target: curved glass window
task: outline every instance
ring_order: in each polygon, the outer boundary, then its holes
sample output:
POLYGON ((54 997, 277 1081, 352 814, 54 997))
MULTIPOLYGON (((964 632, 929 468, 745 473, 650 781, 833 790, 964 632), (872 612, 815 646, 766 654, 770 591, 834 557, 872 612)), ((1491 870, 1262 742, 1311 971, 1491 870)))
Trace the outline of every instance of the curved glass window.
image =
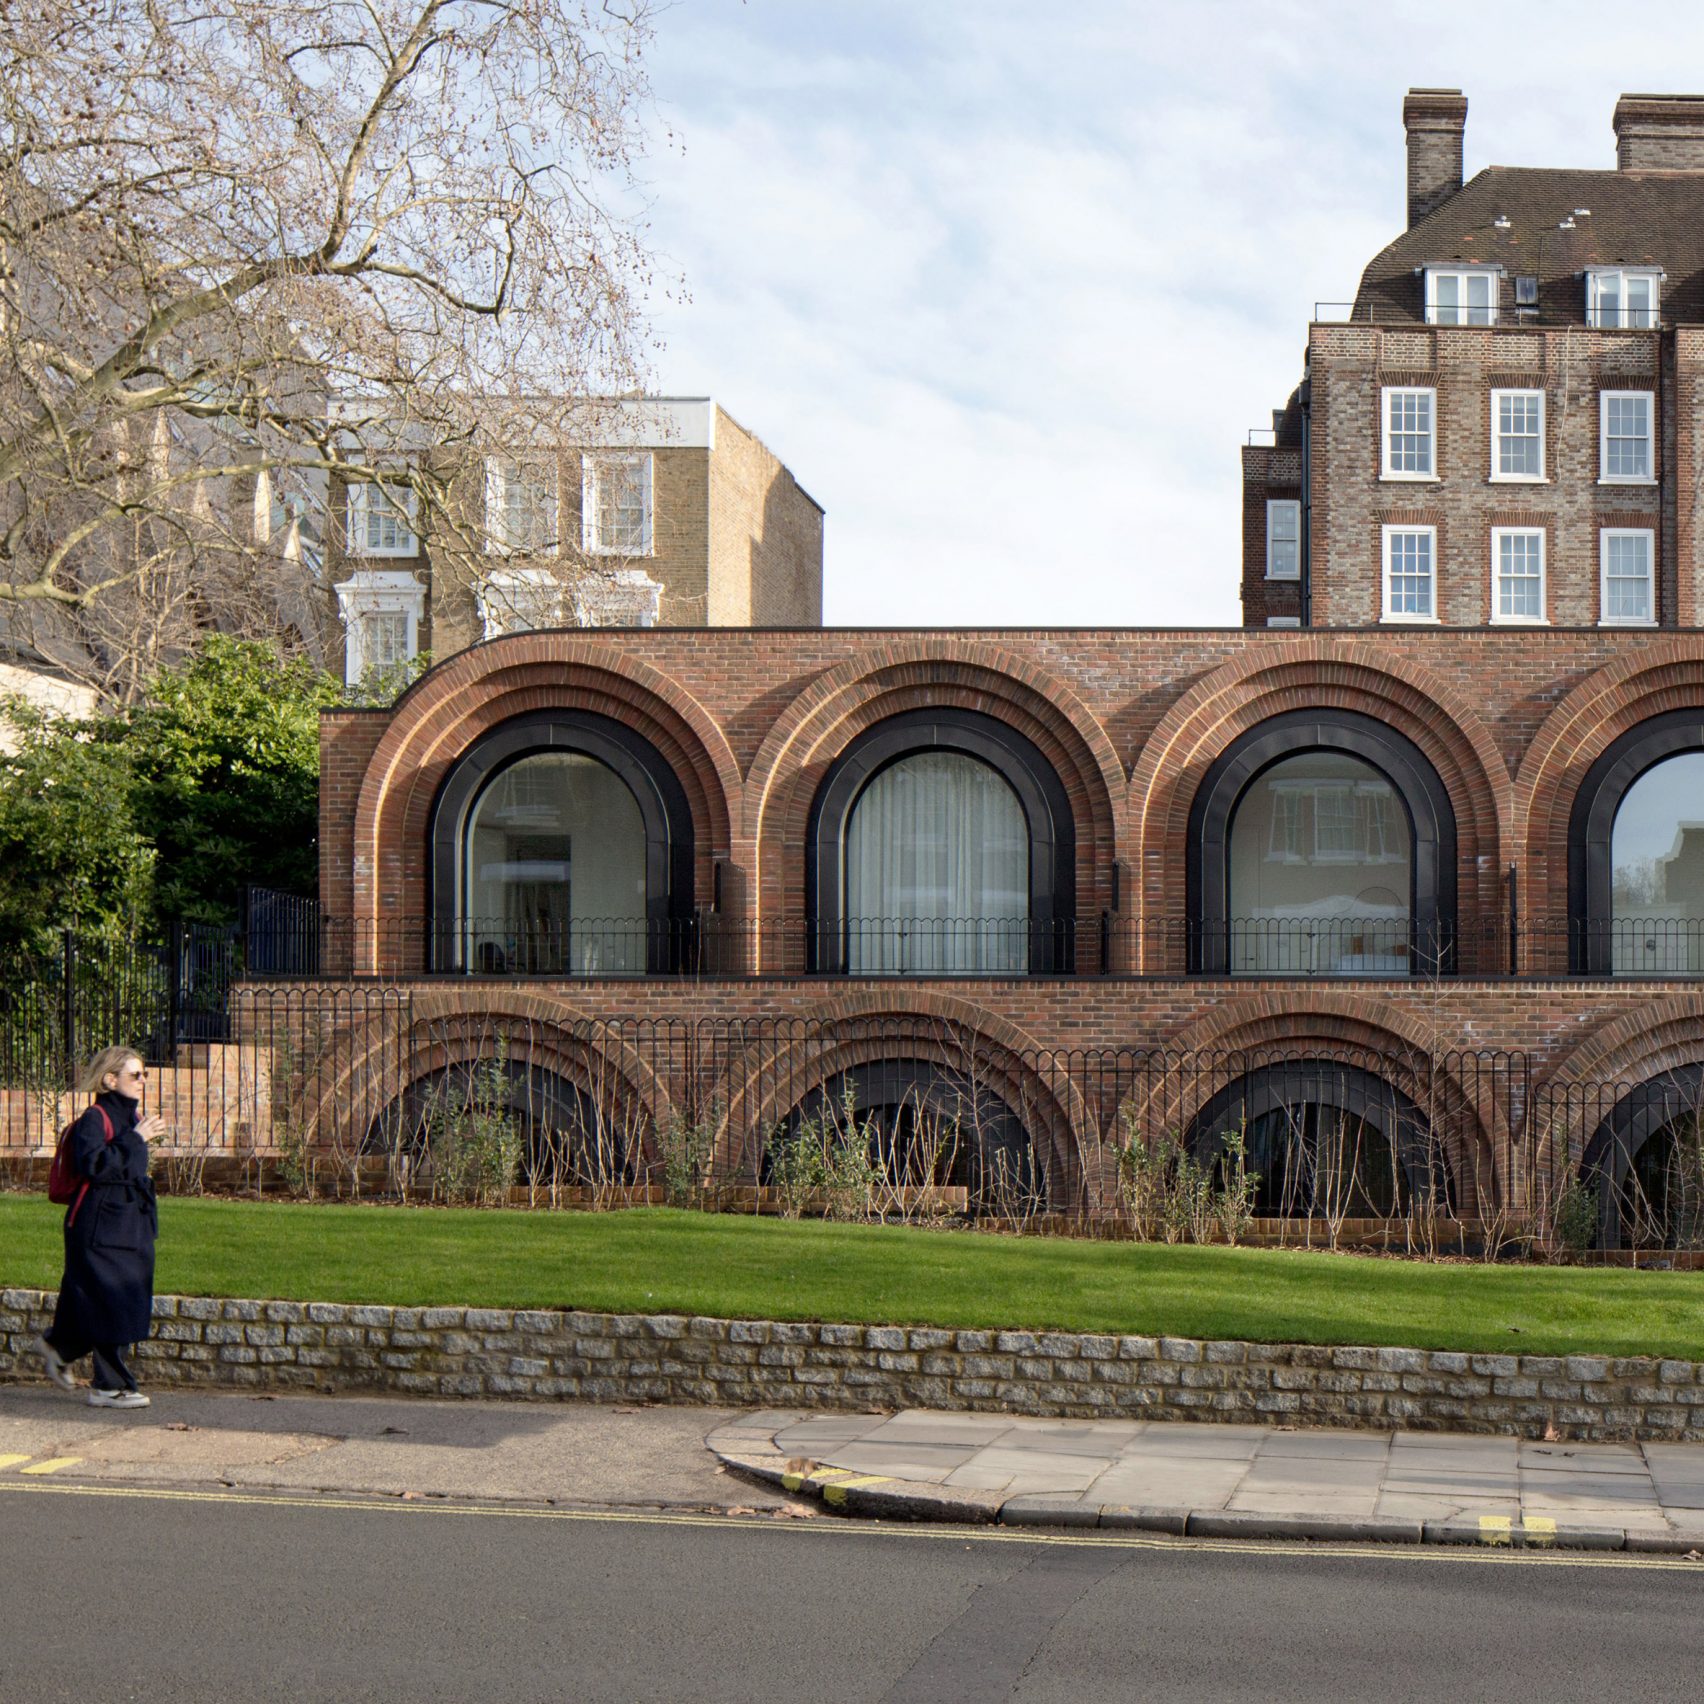
POLYGON ((1704 1067, 1691 1064, 1631 1087, 1589 1140, 1582 1159, 1581 1180, 1596 1197, 1599 1247, 1704 1249, 1704 1067))
POLYGON ((1704 1247, 1704 1134, 1697 1111, 1687 1111, 1655 1130, 1634 1155, 1618 1181, 1613 1206, 1619 1221, 1621 1246, 1693 1249, 1704 1247))
POLYGON ((936 750, 909 755, 880 770, 859 795, 847 823, 844 842, 846 962, 851 973, 1023 973, 1029 968, 1030 836, 1024 810, 1015 790, 991 765, 959 752, 936 750))
POLYGON ((1408 1188, 1387 1133, 1372 1119, 1342 1108, 1305 1102, 1273 1109, 1250 1120, 1245 1133, 1247 1171, 1257 1176, 1253 1211, 1260 1217, 1394 1217, 1407 1211, 1408 1188))
POLYGON ((415 1081, 380 1113, 366 1133, 361 1152, 387 1159, 396 1186, 450 1199, 471 1198, 505 1205, 512 1184, 565 1188, 632 1182, 640 1173, 642 1142, 638 1116, 623 1117, 553 1071, 512 1059, 488 1059, 443 1068, 415 1081))
POLYGON ((1257 774, 1236 804, 1229 840, 1229 896, 1230 970, 1240 974, 1303 973, 1406 975, 1412 970, 1413 833, 1404 802, 1391 781, 1372 765, 1340 751, 1316 750, 1281 760, 1257 774))
POLYGON ((578 975, 641 974, 647 967, 647 839, 639 804, 623 779, 598 759, 576 752, 550 751, 529 755, 501 770, 479 796, 469 814, 464 844, 463 905, 466 963, 476 972, 578 975))
POLYGON ((1663 759, 1644 771, 1625 792, 1615 815, 1611 838, 1611 969, 1618 974, 1692 974, 1704 970, 1704 751, 1687 751, 1663 759))
POLYGON ((1389 1218, 1409 1215, 1418 1203, 1428 1212, 1454 1212, 1454 1186, 1446 1141, 1404 1092, 1352 1061, 1321 1058, 1284 1061, 1263 1066, 1227 1085, 1207 1103, 1196 1119, 1186 1145, 1221 1180, 1237 1140, 1242 1141, 1244 1169, 1254 1181, 1253 1211, 1261 1218, 1389 1218))
MULTIPOLYGON (((869 1170, 888 1190, 921 1190, 933 1186, 965 1188, 972 1212, 1016 1216, 1040 1208, 1047 1200, 1047 1182, 1024 1124, 1002 1098, 959 1073, 921 1061, 894 1060, 843 1072, 806 1098, 769 1141, 763 1157, 763 1179, 773 1185, 782 1167, 829 1183, 838 1165, 845 1173, 847 1152, 865 1154, 869 1170)), ((885 1196, 878 1186, 875 1203, 883 1213, 906 1211, 902 1197, 885 1196)))

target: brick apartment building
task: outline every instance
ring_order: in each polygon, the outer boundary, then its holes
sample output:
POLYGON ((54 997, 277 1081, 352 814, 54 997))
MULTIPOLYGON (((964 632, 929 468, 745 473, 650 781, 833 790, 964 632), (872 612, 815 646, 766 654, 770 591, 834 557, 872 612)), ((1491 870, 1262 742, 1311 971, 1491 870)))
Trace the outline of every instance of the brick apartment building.
POLYGON ((1129 1131, 1170 1132, 1206 1153, 1241 1128, 1265 1171, 1263 1213, 1316 1213, 1322 1181, 1351 1174, 1361 1211, 1399 1216, 1442 1194, 1456 1213, 1536 1212, 1536 1177, 1593 1179, 1605 1243, 1691 1237, 1698 1096, 1704 1077, 1704 549, 1695 526, 1697 382, 1704 337, 1704 99, 1628 96, 1616 110, 1616 172, 1489 171, 1461 184, 1462 96, 1417 90, 1407 99, 1409 228, 1369 265, 1349 320, 1310 327, 1308 369, 1269 446, 1246 452, 1245 628, 1201 631, 786 631, 755 584, 738 594, 753 625, 706 630, 512 632, 442 660, 393 707, 324 718, 320 991, 333 1015, 355 981, 411 1001, 410 1017, 336 1019, 339 1094, 362 1081, 375 1129, 425 1083, 494 1059, 588 1140, 622 1101, 640 1154, 691 1095, 712 1024, 724 1067, 706 1108, 722 1165, 754 1179, 771 1136, 851 1094, 901 1147, 933 1112, 974 1104, 972 1169, 998 1148, 1056 1205, 1106 1205, 1129 1131))
POLYGON ((1704 540, 1696 521, 1704 395, 1704 97, 1625 95, 1615 108, 1616 170, 1489 169, 1462 183, 1466 99, 1456 90, 1414 90, 1406 98, 1408 228, 1368 263, 1346 320, 1310 325, 1303 382, 1274 418, 1273 443, 1244 449, 1244 619, 1250 626, 1483 625, 1686 627, 1700 625, 1704 540))
POLYGON ((823 511, 766 446, 711 399, 650 398, 599 406, 597 447, 554 456, 488 457, 465 475, 480 533, 469 564, 415 527, 413 505, 368 484, 333 488, 326 557, 344 631, 343 673, 352 685, 375 670, 394 669, 426 651, 437 659, 503 633, 564 626, 815 626, 821 622, 823 511))

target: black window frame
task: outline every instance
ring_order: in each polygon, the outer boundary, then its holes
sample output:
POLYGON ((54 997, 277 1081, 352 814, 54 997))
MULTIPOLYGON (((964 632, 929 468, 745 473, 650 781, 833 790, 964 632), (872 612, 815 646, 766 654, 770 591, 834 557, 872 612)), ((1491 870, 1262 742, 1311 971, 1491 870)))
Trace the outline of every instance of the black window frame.
POLYGON ((1627 1186, 1627 1176, 1643 1148, 1671 1124, 1704 1108, 1704 1063, 1674 1067, 1628 1087, 1595 1128, 1582 1151, 1579 1175, 1582 1182, 1596 1187, 1598 1222, 1596 1248, 1608 1250, 1623 1248, 1621 1208, 1627 1186))
POLYGON ((1667 712, 1644 720, 1612 742, 1587 771, 1571 806, 1568 843, 1570 974, 1613 976, 1613 834, 1615 819, 1629 790, 1648 770, 1669 757, 1704 748, 1704 708, 1667 712))
MULTIPOLYGON (((1041 1204, 1053 1193, 1046 1158, 1027 1125, 1005 1095, 976 1080, 976 1071, 967 1073, 908 1054, 899 1054, 844 1068, 805 1095, 779 1127, 788 1137, 796 1136, 804 1120, 833 1123, 850 1088, 855 1114, 869 1116, 895 1111, 909 1102, 922 1110, 950 1117, 962 1116, 967 1109, 978 1126, 965 1148, 962 1165, 974 1210, 988 1165, 988 1156, 1003 1145, 1017 1146, 1027 1154, 1030 1197, 1041 1204), (973 1138, 985 1130, 990 1139, 978 1144, 973 1138)), ((766 1174, 771 1150, 766 1146, 759 1164, 766 1174)))
POLYGON ((1383 1135, 1402 1170, 1410 1212, 1414 1202, 1435 1199, 1455 1211, 1455 1180, 1451 1154, 1430 1142, 1424 1113, 1410 1096, 1365 1065, 1313 1055, 1253 1064, 1207 1100, 1191 1121, 1186 1147, 1196 1159, 1210 1165, 1222 1157, 1226 1132, 1237 1125, 1245 1128, 1261 1116, 1291 1105, 1310 1104, 1365 1120, 1383 1135))
POLYGON ((1397 730, 1357 712, 1304 710, 1276 715, 1239 736, 1211 765, 1196 792, 1189 818, 1186 881, 1189 972, 1196 975, 1229 976, 1231 956, 1230 836, 1238 806, 1259 776, 1279 762, 1316 751, 1338 752, 1364 761, 1391 783, 1407 815, 1412 841, 1410 912, 1410 977, 1454 974, 1457 911, 1456 828, 1453 804, 1437 770, 1415 744, 1397 730))
MULTIPOLYGON (((500 724, 469 747, 446 775, 435 799, 431 816, 428 906, 433 925, 429 962, 434 972, 466 975, 481 974, 463 961, 464 896, 462 889, 465 833, 476 802, 501 773, 530 757, 556 751, 588 756, 610 768, 627 785, 638 805, 646 840, 646 975, 672 974, 690 963, 694 919, 694 830, 685 790, 671 765, 650 741, 615 719, 594 712, 550 710, 523 715, 500 724)), ((502 972, 505 979, 528 977, 525 972, 502 972)))
MULTIPOLYGON (((1027 737, 995 717, 969 710, 945 708, 903 712, 883 720, 854 739, 833 763, 813 799, 807 838, 808 969, 812 974, 847 975, 849 963, 845 895, 844 842, 851 815, 866 788, 883 770, 904 759, 935 750, 976 757, 995 770, 1017 794, 1029 834, 1029 968, 1025 975, 1070 974, 1074 966, 1075 823, 1066 787, 1051 762, 1027 737)), ((912 971, 871 975, 930 976, 941 973, 912 971)))

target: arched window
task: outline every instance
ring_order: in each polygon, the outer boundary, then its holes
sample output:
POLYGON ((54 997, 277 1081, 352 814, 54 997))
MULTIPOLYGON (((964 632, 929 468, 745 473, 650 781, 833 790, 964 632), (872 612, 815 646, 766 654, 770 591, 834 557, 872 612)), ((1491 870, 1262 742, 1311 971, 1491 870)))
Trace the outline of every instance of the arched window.
POLYGON ((1314 751, 1277 761, 1249 783, 1232 816, 1228 900, 1232 974, 1296 973, 1407 975, 1411 968, 1413 834, 1406 808, 1391 781, 1369 763, 1340 751, 1314 751))
POLYGON ((1070 969, 1074 836, 1068 799, 1053 767, 1030 741, 992 718, 968 711, 928 711, 897 716, 864 734, 836 763, 816 796, 807 854, 813 969, 855 974, 968 975, 1064 971, 1070 969))
POLYGON ((692 827, 684 791, 659 752, 631 730, 601 715, 547 713, 506 723, 469 751, 447 778, 435 807, 433 833, 434 968, 509 975, 629 975, 672 970, 687 961, 691 943, 692 827))
POLYGON ((1197 1159, 1223 1165, 1227 1139, 1241 1133, 1246 1170, 1256 1176, 1254 1211, 1260 1217, 1338 1218, 1407 1216, 1419 1205, 1432 1212, 1453 1211, 1453 1188, 1447 1154, 1410 1098, 1362 1066, 1328 1059, 1300 1059, 1261 1066, 1227 1086, 1209 1101, 1195 1121, 1188 1144, 1197 1159))
POLYGON ((1190 818, 1188 885, 1191 970, 1207 974, 1403 975, 1444 973, 1454 969, 1456 825, 1443 782, 1418 748, 1395 730, 1354 712, 1298 712, 1273 718, 1241 737, 1213 764, 1197 793, 1190 818))
POLYGON ((764 1155, 764 1175, 771 1178, 782 1148, 805 1141, 822 1154, 850 1140, 859 1143, 887 1185, 914 1190, 932 1185, 966 1188, 972 1211, 1017 1216, 1044 1205, 1048 1186, 1023 1122, 998 1095, 956 1071, 915 1059, 896 1059, 854 1068, 839 1074, 808 1096, 786 1121, 764 1155))
POLYGON ((400 1179, 405 1173, 413 1190, 497 1199, 509 1184, 570 1188, 634 1181, 642 1162, 640 1130, 554 1071, 508 1058, 446 1066, 416 1080, 373 1121, 363 1141, 363 1154, 384 1157, 400 1179))
POLYGON ((1573 969, 1579 974, 1686 975, 1704 972, 1704 712, 1688 710, 1653 718, 1616 740, 1590 769, 1575 800, 1570 836, 1570 913, 1573 969))
POLYGON ((1693 1065, 1672 1071, 1636 1086, 1621 1098, 1587 1144, 1580 1178, 1596 1196, 1599 1248, 1704 1248, 1704 1084, 1704 1066, 1693 1065))

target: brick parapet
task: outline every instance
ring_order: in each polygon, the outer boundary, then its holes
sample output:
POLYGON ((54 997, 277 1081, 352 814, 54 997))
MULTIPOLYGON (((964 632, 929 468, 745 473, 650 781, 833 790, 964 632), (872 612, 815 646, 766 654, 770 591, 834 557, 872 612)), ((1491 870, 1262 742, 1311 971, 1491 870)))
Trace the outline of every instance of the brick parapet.
MULTIPOLYGON (((414 1394, 419 1396, 698 1404, 725 1407, 852 1409, 919 1407, 1020 1414, 1439 1430, 1570 1439, 1704 1440, 1704 1366, 1694 1360, 1478 1353, 1393 1347, 1295 1345, 1121 1334, 941 1328, 444 1306, 410 1308, 359 1304, 164 1296, 155 1298, 153 1335, 136 1349, 137 1368, 150 1386, 414 1394)), ((52 1292, 10 1288, 0 1293, 0 1381, 34 1380, 40 1374, 32 1340, 52 1319, 52 1292)))

